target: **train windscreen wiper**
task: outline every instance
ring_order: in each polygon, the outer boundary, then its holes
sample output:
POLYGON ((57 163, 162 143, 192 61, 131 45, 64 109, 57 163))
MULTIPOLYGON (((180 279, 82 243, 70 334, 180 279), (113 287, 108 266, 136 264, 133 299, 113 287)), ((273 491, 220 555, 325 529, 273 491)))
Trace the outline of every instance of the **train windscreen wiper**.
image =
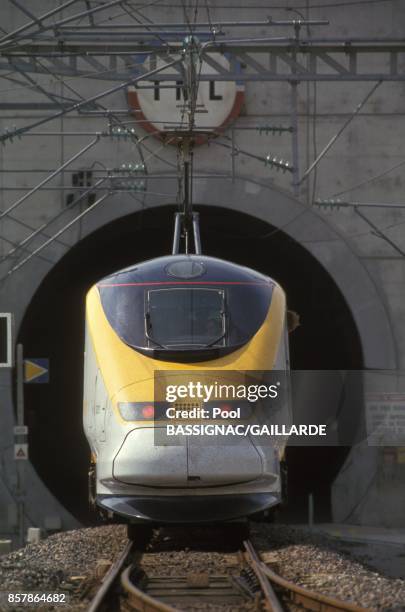
POLYGON ((209 343, 204 345, 204 348, 208 348, 213 346, 225 338, 226 332, 223 332, 222 335, 217 338, 213 341, 209 343))
POLYGON ((151 317, 149 312, 145 312, 145 320, 146 324, 145 329, 145 334, 147 339, 152 342, 159 347, 167 350, 168 348, 167 346, 163 345, 155 340, 152 335, 148 332, 152 329, 152 326, 151 317))

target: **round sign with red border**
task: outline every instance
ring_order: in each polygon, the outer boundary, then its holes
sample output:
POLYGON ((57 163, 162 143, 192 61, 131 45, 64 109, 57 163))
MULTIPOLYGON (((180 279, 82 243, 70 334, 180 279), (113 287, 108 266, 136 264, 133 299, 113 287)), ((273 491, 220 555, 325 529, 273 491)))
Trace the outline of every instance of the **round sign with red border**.
MULTIPOLYGON (((137 120, 142 128, 161 139, 167 131, 179 131, 188 129, 187 98, 179 72, 179 80, 175 82, 162 80, 150 83, 145 87, 129 87, 127 91, 129 109, 133 111, 137 120)), ((243 83, 231 81, 200 80, 198 88, 197 102, 195 116, 195 130, 216 134, 223 131, 240 115, 244 102, 244 87, 243 83)), ((229 69, 229 61, 223 54, 212 54, 212 59, 220 68, 229 69)), ((145 62, 145 68, 149 70, 163 66, 163 61, 149 56, 145 62)), ((218 68, 214 69, 209 63, 203 61, 201 67, 201 74, 205 75, 217 73, 218 68)), ((207 141, 207 136, 198 135, 195 139, 195 144, 201 144, 207 141)), ((177 142, 173 137, 172 142, 177 142)), ((167 70, 172 71, 172 67, 167 70)))

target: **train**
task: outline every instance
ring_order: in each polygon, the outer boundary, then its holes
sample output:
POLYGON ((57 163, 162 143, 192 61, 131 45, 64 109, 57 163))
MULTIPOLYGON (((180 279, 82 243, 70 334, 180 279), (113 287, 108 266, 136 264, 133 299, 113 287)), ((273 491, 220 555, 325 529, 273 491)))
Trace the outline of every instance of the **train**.
MULTIPOLYGON (((198 523, 235 521, 250 516, 258 516, 281 504, 283 487, 281 467, 286 441, 267 443, 248 435, 237 441, 209 435, 179 435, 170 441, 164 434, 169 420, 172 428, 180 424, 194 425, 202 423, 201 410, 206 410, 204 425, 213 424, 215 405, 218 412, 215 424, 228 424, 233 408, 247 405, 239 398, 210 402, 184 394, 187 381, 215 380, 215 385, 251 375, 257 378, 260 372, 289 372, 288 320, 285 293, 276 281, 252 269, 214 257, 192 254, 177 254, 155 258, 116 272, 96 283, 86 294, 83 424, 91 453, 89 476, 89 497, 92 504, 106 519, 133 524, 198 523), (183 392, 170 398, 160 392, 169 387, 183 392)), ((280 422, 288 419, 288 399, 282 399, 275 412, 280 422)))

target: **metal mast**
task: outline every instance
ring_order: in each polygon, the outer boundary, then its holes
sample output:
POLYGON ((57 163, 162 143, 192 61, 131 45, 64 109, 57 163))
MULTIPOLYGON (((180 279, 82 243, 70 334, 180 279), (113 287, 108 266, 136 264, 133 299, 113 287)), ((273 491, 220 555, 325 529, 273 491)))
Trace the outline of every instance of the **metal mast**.
POLYGON ((198 89, 202 63, 201 50, 201 45, 197 37, 192 34, 184 40, 183 57, 183 72, 184 76, 183 89, 184 105, 182 109, 182 124, 187 114, 187 126, 185 130, 181 128, 175 132, 178 143, 178 155, 180 176, 179 177, 179 203, 180 211, 175 214, 175 221, 172 254, 179 254, 182 240, 184 247, 184 251, 187 255, 190 251, 190 237, 193 232, 194 250, 195 254, 201 254, 201 244, 199 228, 199 214, 193 211, 192 189, 193 185, 193 149, 196 132, 195 127, 195 113, 198 112, 197 106, 198 89))

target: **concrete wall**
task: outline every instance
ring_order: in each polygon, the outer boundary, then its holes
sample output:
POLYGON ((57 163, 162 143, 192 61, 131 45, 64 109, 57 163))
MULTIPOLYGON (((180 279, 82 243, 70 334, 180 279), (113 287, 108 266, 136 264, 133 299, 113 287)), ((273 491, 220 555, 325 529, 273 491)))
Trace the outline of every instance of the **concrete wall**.
MULTIPOLYGON (((314 209, 311 205, 316 197, 328 198, 340 193, 342 198, 364 203, 401 204, 404 199, 403 171, 405 126, 403 103, 404 83, 383 83, 301 188, 299 201, 291 196, 291 175, 278 173, 256 161, 238 154, 235 161, 235 180, 204 178, 195 182, 195 202, 240 209, 281 228, 308 249, 335 279, 350 307, 360 333, 366 368, 403 368, 405 363, 404 298, 404 257, 378 235, 350 208, 328 211, 314 209)), ((50 135, 28 136, 0 147, 0 211, 4 211, 24 193, 93 139, 92 133, 106 129, 106 119, 73 113, 35 130, 50 135), (64 131, 63 138, 50 133, 64 131)), ((109 221, 144 207, 176 202, 176 180, 148 180, 148 194, 124 194, 112 196, 55 242, 0 284, 0 311, 13 311, 17 331, 27 307, 41 280, 71 245, 109 221)), ((366 95, 373 83, 303 83, 298 86, 299 164, 302 173, 366 95)), ((347 1, 347 6, 301 9, 309 17, 330 19, 330 26, 310 29, 312 37, 372 37, 403 36, 405 8, 400 1, 364 4, 347 1)), ((68 210, 60 186, 72 184, 68 170, 34 195, 13 211, 13 218, 0 219, 0 255, 6 255, 14 243, 23 240, 35 228, 65 211, 48 229, 51 236, 86 207, 82 203, 68 210)), ((358 488, 365 472, 381 473, 381 458, 379 449, 356 449, 336 485, 333 498, 336 519, 348 517, 361 523, 381 524, 382 510, 376 482, 358 488)), ((113 167, 128 161, 140 162, 142 152, 150 173, 170 173, 176 165, 175 149, 148 136, 141 151, 135 144, 103 138, 69 169, 113 167)), ((256 126, 264 124, 289 125, 290 86, 286 83, 246 83, 244 109, 235 126, 256 126)), ((12 454, 12 417, 11 372, 0 371, 2 473, 0 481, 0 534, 10 531, 6 508, 14 508, 13 493, 16 475, 12 454)), ((42 516, 58 514, 66 528, 76 524, 39 481, 31 465, 27 465, 29 520, 42 524, 42 516)), ((291 161, 291 135, 274 136, 235 130, 237 146, 259 155, 271 153, 291 161)), ((383 207, 363 209, 365 214, 401 249, 405 250, 405 209, 383 207)), ((37 75, 33 79, 54 93, 72 97, 71 87, 85 97, 109 88, 110 82, 37 75)), ((201 146, 195 153, 195 171, 207 174, 231 171, 230 152, 214 144, 201 146)), ((0 80, 1 101, 47 101, 20 75, 13 74, 20 82, 0 80)), ((270 10, 263 1, 243 2, 244 9, 212 10, 211 19, 266 19, 270 10)), ((51 111, 1 111, 0 130, 33 122, 51 111)), ((15 7, 4 2, 0 8, 1 26, 9 31, 27 20, 15 7)), ((149 8, 142 13, 154 21, 183 20, 180 9, 149 8)), ((402 524, 395 511, 397 482, 384 488, 389 523, 402 524)), ((0 264, 0 279, 26 255, 23 249, 0 264)), ((109 108, 126 109, 126 93, 120 92, 102 101, 109 108)), ((294 13, 276 8, 269 13, 275 20, 294 17, 294 13)), ((49 10, 56 3, 39 1, 35 5, 36 15, 49 10)), ((39 235, 29 244, 32 251, 45 239, 39 235)), ((231 36, 248 35, 249 31, 236 29, 231 36)), ((256 35, 269 35, 268 28, 258 28, 256 35)), ((123 11, 118 8, 109 10, 112 17, 123 11)), ((270 35, 285 35, 286 30, 278 29, 270 35)), ((288 8, 289 3, 282 0, 277 4, 288 8)), ((125 114, 120 117, 125 121, 132 119, 125 114)))

